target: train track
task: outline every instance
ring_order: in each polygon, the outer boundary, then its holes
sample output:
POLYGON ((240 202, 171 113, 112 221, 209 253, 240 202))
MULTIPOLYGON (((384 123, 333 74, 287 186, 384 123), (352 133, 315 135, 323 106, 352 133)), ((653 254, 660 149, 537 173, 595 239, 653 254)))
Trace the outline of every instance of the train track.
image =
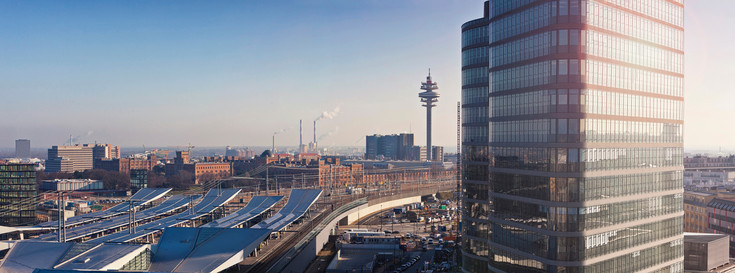
MULTIPOLYGON (((267 253, 264 253, 258 261, 249 268, 244 268, 243 273, 248 272, 265 272, 277 262, 287 251, 308 234, 308 228, 313 225, 308 225, 303 221, 297 231, 287 231, 297 233, 282 241, 273 243, 278 243, 280 244, 267 253)), ((326 209, 316 217, 311 220, 315 225, 321 222, 332 210, 330 209, 326 209)))
MULTIPOLYGON (((370 199, 384 197, 386 196, 375 192, 368 192, 370 193, 351 196, 349 198, 339 199, 335 200, 336 196, 327 202, 319 203, 328 206, 319 215, 311 220, 313 224, 311 225, 306 225, 304 221, 299 226, 298 231, 286 231, 296 233, 296 234, 280 242, 271 242, 279 244, 277 246, 266 253, 262 253, 261 257, 252 266, 240 268, 242 269, 236 272, 266 272, 279 261, 279 259, 309 233, 309 228, 317 225, 332 212, 336 209, 348 203, 360 198, 366 198, 370 199)), ((399 192, 414 192, 411 190, 397 191, 399 192)), ((380 215, 379 212, 370 216, 374 217, 380 215)))

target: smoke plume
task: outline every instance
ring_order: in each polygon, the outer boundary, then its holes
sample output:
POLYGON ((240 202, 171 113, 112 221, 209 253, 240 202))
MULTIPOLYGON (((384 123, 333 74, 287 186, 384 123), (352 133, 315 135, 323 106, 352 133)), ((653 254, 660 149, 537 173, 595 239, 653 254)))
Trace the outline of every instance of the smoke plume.
POLYGON ((332 119, 337 116, 338 112, 339 114, 340 109, 341 108, 337 107, 332 111, 330 112, 323 112, 320 116, 315 119, 315 121, 318 121, 324 119, 332 119))
POLYGON ((339 131, 339 127, 338 126, 334 129, 326 133, 319 136, 318 141, 320 142, 325 138, 331 136, 335 134, 339 131))

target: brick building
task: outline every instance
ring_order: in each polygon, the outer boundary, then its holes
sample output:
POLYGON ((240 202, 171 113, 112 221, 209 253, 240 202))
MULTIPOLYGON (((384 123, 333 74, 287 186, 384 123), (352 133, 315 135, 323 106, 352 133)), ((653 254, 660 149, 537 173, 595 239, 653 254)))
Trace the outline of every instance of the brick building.
POLYGON ((116 171, 122 173, 129 174, 131 170, 143 170, 152 171, 154 167, 158 164, 158 159, 154 154, 150 154, 145 158, 125 158, 103 159, 97 159, 95 162, 95 169, 100 169, 110 171, 116 171))

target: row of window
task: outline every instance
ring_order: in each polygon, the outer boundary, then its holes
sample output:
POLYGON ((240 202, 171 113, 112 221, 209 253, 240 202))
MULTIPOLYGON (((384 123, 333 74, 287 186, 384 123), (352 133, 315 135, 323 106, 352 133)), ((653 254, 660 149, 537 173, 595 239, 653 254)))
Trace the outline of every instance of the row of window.
MULTIPOLYGON (((667 71, 675 73, 683 73, 683 54, 667 50, 644 43, 607 34, 593 30, 588 31, 575 29, 567 30, 554 30, 526 37, 520 39, 494 46, 490 50, 490 67, 494 67, 549 55, 549 54, 575 52, 580 50, 584 53, 591 55, 667 71)), ((463 52, 463 60, 480 53, 469 54, 477 51, 486 54, 486 48, 478 48, 463 52)), ((486 62, 487 58, 483 60, 475 60, 475 63, 486 62)))
POLYGON ((11 198, 7 200, 14 200, 9 202, 14 202, 18 200, 16 200, 11 199, 14 197, 21 198, 25 198, 34 197, 36 194, 35 189, 31 189, 33 190, 21 191, 0 191, 0 204, 4 202, 3 199, 6 198, 11 198))
POLYGON ((476 237, 484 239, 488 239, 488 225, 487 221, 481 221, 467 217, 467 211, 463 211, 463 232, 462 234, 476 237))
POLYGON ((537 1, 539 0, 518 0, 514 1, 498 0, 492 0, 488 3, 490 4, 489 10, 491 18, 502 14, 521 7, 537 1))
POLYGON ((586 24, 608 30, 628 36, 671 48, 678 50, 683 50, 683 31, 646 18, 631 14, 614 7, 592 1, 588 1, 586 24))
POLYGON ((4 190, 23 191, 35 191, 36 189, 36 185, 34 184, 3 184, 1 180, 0 183, 0 190, 4 190))
MULTIPOLYGON (((660 245, 620 256, 587 266, 585 266, 583 271, 577 272, 592 273, 627 272, 635 272, 664 263, 674 260, 679 259, 683 256, 683 245, 680 239, 674 241, 665 243, 660 245)), ((670 266, 663 268, 661 272, 680 273, 684 272, 683 263, 677 262, 670 266)), ((575 271, 568 271, 572 273, 575 271)))
POLYGON ((35 165, 29 164, 0 164, 0 174, 3 172, 11 171, 15 172, 20 171, 32 172, 35 173, 35 165))
POLYGON ((462 85, 464 86, 474 84, 488 84, 488 67, 483 66, 479 67, 470 69, 466 69, 462 71, 462 85))
MULTIPOLYGON (((475 183, 469 182, 462 184, 463 188, 463 196, 466 198, 478 200, 488 200, 489 184, 485 183, 475 183)), ((512 181, 504 181, 504 183, 509 183, 512 181)))
POLYGON ((586 66, 587 67, 586 76, 583 81, 592 84, 607 87, 665 95, 683 97, 683 77, 668 75, 630 67, 612 64, 594 60, 588 60, 586 66))
POLYGON ((488 91, 488 86, 481 86, 483 87, 465 88, 462 89, 462 104, 481 103, 488 103, 489 92, 488 91))
MULTIPOLYGON (((614 120, 592 119, 538 119, 536 120, 525 120, 490 122, 490 142, 499 143, 561 143, 594 142, 635 143, 681 143, 683 139, 682 124, 614 120)), ((465 116, 469 123, 482 121, 482 116, 465 116)), ((479 111, 467 111, 468 115, 479 111)), ((485 109, 477 108, 480 112, 485 109)))
POLYGON ((583 90, 583 94, 586 95, 586 113, 610 115, 636 117, 678 120, 683 120, 683 115, 684 103, 680 100, 674 100, 636 95, 596 90, 583 90))
POLYGON ((462 51, 462 67, 476 64, 487 63, 489 59, 489 54, 487 46, 483 46, 462 51))
POLYGON ((596 148, 584 149, 509 147, 490 147, 490 167, 520 169, 553 172, 607 171, 611 170, 638 169, 681 166, 683 162, 683 151, 681 147, 669 148, 596 148))
POLYGON ((25 171, 2 171, 4 172, 0 172, 0 178, 35 178, 36 174, 35 171, 31 172, 25 171))
POLYGON ((666 123, 629 121, 613 120, 585 119, 584 127, 586 127, 585 134, 581 137, 581 141, 588 142, 613 142, 636 143, 679 143, 683 142, 683 131, 682 124, 666 123))
POLYGON ((663 239, 682 234, 683 221, 681 217, 677 217, 658 222, 629 227, 583 237, 554 237, 501 224, 491 224, 491 242, 532 254, 536 256, 559 261, 576 261, 588 259, 626 249, 646 243, 663 239))
POLYGON ((464 107, 462 110, 462 122, 465 123, 488 122, 488 106, 478 106, 476 107, 464 107))
POLYGON ((511 16, 505 17, 491 23, 490 26, 490 43, 491 43, 521 34, 547 26, 552 24, 551 3, 548 2, 522 11, 511 16))
POLYGON ((632 174, 584 178, 582 187, 585 201, 640 194, 680 189, 683 187, 682 175, 682 171, 670 171, 666 172, 661 172, 637 174, 632 174))
POLYGON ((472 45, 481 44, 488 44, 489 32, 488 34, 489 29, 487 25, 482 26, 466 30, 462 32, 462 48, 472 45))
MULTIPOLYGON (((662 172, 581 178, 564 178, 524 175, 510 174, 495 172, 489 174, 490 190, 497 193, 550 201, 567 202, 578 202, 665 191, 669 190, 682 189, 681 171, 672 171, 670 172, 662 172)), ((483 200, 487 199, 487 192, 476 192, 489 188, 484 184, 467 183, 465 197, 483 200)))
POLYGON ((618 0, 606 0, 607 2, 650 16, 657 19, 680 27, 684 26, 683 8, 672 3, 666 0, 652 0, 640 1, 618 0))
MULTIPOLYGON (((538 62, 496 71, 490 72, 490 93, 563 82, 584 82, 600 86, 672 96, 683 96, 683 78, 635 68, 607 63, 595 60, 562 59, 538 62)), ((487 82, 480 73, 486 70, 478 68, 463 71, 463 84, 487 82)))
MULTIPOLYGON (((489 215, 495 218, 517 223, 529 227, 564 232, 573 232, 596 229, 619 224, 683 211, 682 194, 677 194, 652 197, 629 201, 598 205, 587 207, 556 207, 518 201, 497 197, 493 198, 493 204, 489 215)), ((494 219, 489 219, 491 223, 494 219)))
POLYGON ((609 115, 679 120, 683 119, 683 101, 605 91, 595 90, 563 89, 543 90, 491 97, 489 101, 492 111, 492 117, 541 114, 556 113, 579 112, 609 115), (577 107, 573 105, 583 105, 587 107, 577 107))
MULTIPOLYGON (((489 50, 489 55, 490 67, 495 67, 521 61, 553 54, 552 47, 556 45, 557 31, 550 31, 526 37, 491 47, 489 50)), ((576 30, 576 35, 579 36, 579 30, 576 30)))
POLYGON ((36 181, 35 177, 13 178, 4 178, 0 177, 0 184, 22 184, 35 185, 36 181))
POLYGON ((488 137, 489 131, 488 125, 486 123, 485 125, 475 126, 462 126, 462 134, 463 142, 480 143, 487 143, 489 139, 488 137))
POLYGON ((467 237, 463 237, 463 242, 462 246, 464 252, 474 255, 483 257, 487 257, 489 253, 488 250, 488 243, 484 241, 480 240, 471 239, 467 237))
POLYGON ((462 268, 468 272, 482 273, 486 273, 489 272, 487 266, 487 261, 481 259, 477 259, 473 257, 471 257, 467 255, 463 255, 462 258, 462 268))
POLYGON ((582 47, 585 53, 592 55, 656 69, 668 71, 674 73, 683 73, 683 54, 667 50, 644 43, 603 33, 595 30, 589 30, 586 37, 587 45, 582 47))
MULTIPOLYGON (((511 253, 507 251, 491 247, 490 252, 493 254, 489 256, 489 266, 507 272, 524 272, 533 273, 552 272, 575 273, 598 273, 621 272, 636 272, 645 269, 680 258, 683 254, 683 249, 682 244, 676 243, 666 243, 657 246, 628 254, 623 255, 591 265, 580 267, 550 266, 545 266, 541 262, 511 253)), ((669 266, 666 266, 654 272, 661 273, 680 273, 684 272, 683 262, 677 262, 669 266)), ((486 270, 470 272, 487 272, 486 270)), ((468 258, 462 261, 470 261, 468 258)))

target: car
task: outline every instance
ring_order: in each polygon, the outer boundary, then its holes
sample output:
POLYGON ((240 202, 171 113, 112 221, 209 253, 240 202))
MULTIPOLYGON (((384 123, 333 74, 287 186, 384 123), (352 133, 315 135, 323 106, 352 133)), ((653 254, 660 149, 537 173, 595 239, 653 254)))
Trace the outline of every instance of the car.
POLYGON ((391 234, 391 231, 387 230, 384 231, 384 232, 386 235, 391 234))
POLYGON ((428 240, 428 244, 431 244, 429 245, 434 244, 434 242, 433 238, 429 238, 428 240))
POLYGON ((400 232, 396 230, 392 231, 392 234, 400 234, 400 232))
POLYGON ((438 241, 439 244, 443 244, 444 242, 444 240, 440 238, 438 241))
POLYGON ((427 245, 423 245, 422 247, 422 251, 427 251, 428 249, 427 245))

